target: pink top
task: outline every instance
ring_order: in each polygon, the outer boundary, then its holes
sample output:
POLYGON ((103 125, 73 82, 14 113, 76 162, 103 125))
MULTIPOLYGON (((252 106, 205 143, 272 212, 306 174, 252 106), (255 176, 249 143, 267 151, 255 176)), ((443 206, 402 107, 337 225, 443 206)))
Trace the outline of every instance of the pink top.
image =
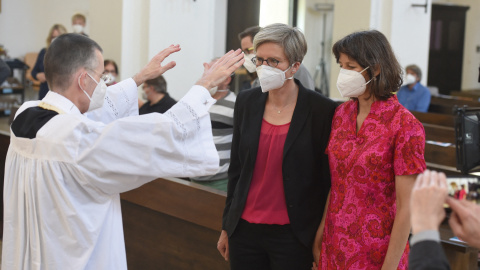
POLYGON ((290 223, 287 210, 283 182, 282 170, 283 152, 285 142, 290 125, 290 123, 282 125, 272 125, 263 119, 255 165, 247 199, 243 213, 241 218, 251 223, 284 225, 290 223))
MULTIPOLYGON (((334 116, 329 144, 326 151, 329 158, 332 186, 322 243, 320 269, 381 269, 387 251, 396 211, 395 175, 419 174, 427 168, 424 160, 425 136, 422 124, 407 110, 400 105, 395 94, 386 101, 377 101, 372 104, 371 110, 357 134, 356 129, 356 121, 358 109, 358 101, 348 101, 338 107, 334 116)), ((409 246, 405 238, 405 249, 397 269, 408 269, 409 246)))

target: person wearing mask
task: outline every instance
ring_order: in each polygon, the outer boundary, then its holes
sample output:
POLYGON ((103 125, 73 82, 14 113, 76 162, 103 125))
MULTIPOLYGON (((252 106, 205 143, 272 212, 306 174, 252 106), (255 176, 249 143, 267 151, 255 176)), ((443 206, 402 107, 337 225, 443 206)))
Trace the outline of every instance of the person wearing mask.
POLYGON ((148 101, 141 106, 139 110, 139 114, 146 114, 154 112, 160 113, 164 113, 177 103, 173 98, 171 98, 167 91, 167 85, 166 81, 163 76, 159 76, 159 77, 145 81, 143 85, 143 90, 145 94, 144 98, 148 101))
POLYGON ((118 67, 115 61, 106 59, 108 60, 104 60, 104 74, 108 74, 110 78, 108 84, 107 82, 107 86, 110 86, 116 84, 117 82, 119 72, 118 71, 118 67))
POLYGON ((409 269, 413 270, 442 269, 450 269, 449 264, 441 245, 440 240, 439 227, 446 215, 445 213, 444 204, 447 203, 452 211, 449 218, 448 222, 455 236, 462 240, 467 242, 470 246, 480 249, 480 206, 466 200, 461 201, 448 196, 448 188, 445 174, 427 170, 418 176, 413 188, 410 202, 411 208, 412 237, 410 239, 411 251, 409 257, 409 269))
POLYGON ((398 99, 401 104, 410 111, 427 112, 429 107, 431 98, 431 94, 428 88, 422 85, 420 82, 422 75, 421 69, 416 65, 410 65, 406 67, 406 74, 405 85, 401 87, 397 94, 398 99))
POLYGON ((82 14, 78 13, 72 16, 72 23, 73 33, 81 34, 88 37, 88 36, 85 32, 86 21, 86 17, 82 14))
POLYGON ((422 124, 406 109, 399 103, 394 93, 400 88, 402 81, 402 70, 386 37, 380 31, 372 30, 353 33, 334 43, 332 50, 341 69, 337 81, 337 88, 342 96, 352 98, 337 108, 333 121, 331 134, 327 149, 332 179, 332 186, 325 216, 318 230, 315 246, 315 255, 319 260, 319 269, 407 269, 409 248, 407 242, 410 230, 410 195, 417 174, 423 172, 427 167, 424 159, 425 133, 422 124))
MULTIPOLYGON (((237 35, 239 39, 241 44, 241 48, 244 52, 245 58, 244 66, 246 69, 250 78, 248 81, 244 81, 240 87, 240 91, 260 86, 259 80, 256 71, 256 66, 250 61, 255 55, 253 49, 253 41, 255 36, 262 28, 258 26, 253 26, 246 29, 242 32, 237 35)), ((315 88, 314 82, 311 76, 306 67, 301 63, 298 71, 294 74, 294 78, 298 79, 306 89, 314 90, 315 88)))
POLYGON ((49 87, 46 80, 44 65, 44 58, 46 51, 54 40, 60 35, 67 33, 66 29, 63 25, 59 24, 54 24, 51 28, 47 37, 46 42, 46 47, 42 49, 39 53, 35 64, 31 71, 31 76, 40 82, 39 96, 39 100, 43 99, 49 91, 49 87))
MULTIPOLYGON (((220 158, 219 170, 215 174, 206 176, 189 178, 192 182, 224 191, 227 191, 228 176, 228 170, 230 163, 230 158, 232 142, 233 128, 233 115, 236 96, 230 89, 233 81, 233 73, 232 76, 228 77, 216 87, 210 89, 210 93, 216 101, 216 103, 210 107, 209 111, 211 120, 213 137, 216 148, 220 158)), ((209 63, 212 65, 219 59, 216 59, 209 63)))
POLYGON ((310 269, 313 261, 312 246, 316 231, 320 223, 330 187, 330 176, 327 157, 325 153, 336 103, 320 94, 304 87, 300 81, 294 78, 307 51, 307 45, 304 35, 299 29, 283 24, 272 24, 261 29, 255 36, 253 43, 255 55, 254 61, 261 86, 240 92, 236 100, 234 112, 234 125, 226 203, 223 216, 222 229, 217 248, 225 260, 230 260, 231 270, 244 269, 270 269, 275 270, 310 269))
POLYGON ((107 88, 105 82, 102 49, 95 41, 79 34, 63 34, 52 43, 45 56, 45 72, 51 90, 43 100, 26 102, 19 109, 11 126, 11 140, 6 159, 4 183, 4 217, 1 270, 23 269, 116 270, 127 269, 120 202, 120 193, 134 189, 159 177, 189 177, 214 173, 218 170, 219 159, 213 141, 208 110, 214 102, 207 89, 212 89, 243 64, 242 50, 230 51, 213 65, 204 64, 204 74, 180 101, 165 114, 138 115, 137 98, 137 87, 147 80, 155 78, 175 66, 175 62, 163 63, 166 57, 181 50, 179 45, 171 45, 153 57, 150 62, 133 77, 107 88))

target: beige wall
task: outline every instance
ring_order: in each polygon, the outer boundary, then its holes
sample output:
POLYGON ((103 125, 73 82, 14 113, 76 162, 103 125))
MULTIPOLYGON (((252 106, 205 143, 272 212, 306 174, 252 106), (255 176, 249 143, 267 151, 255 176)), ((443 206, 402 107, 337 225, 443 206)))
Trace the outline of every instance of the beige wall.
MULTIPOLYGON (((361 30, 369 30, 370 24, 371 0, 357 0, 353 1, 349 0, 336 0, 335 3, 334 15, 333 32, 332 39, 334 43, 345 36, 353 32, 361 30)), ((337 77, 340 69, 333 54, 331 54, 329 59, 331 63, 330 90, 330 98, 341 98, 336 86, 337 77)))
POLYGON ((90 24, 89 17, 89 1, 67 0, 58 1, 56 0, 2 0, 2 10, 0 14, 0 44, 4 45, 10 57, 23 59, 26 53, 31 52, 38 52, 46 46, 46 41, 50 28, 55 24, 61 24, 65 26, 68 31, 72 31, 71 22, 71 18, 74 13, 82 13, 87 16, 87 33, 89 33, 89 28, 90 24))
POLYGON ((102 47, 104 59, 110 59, 115 61, 120 68, 121 66, 121 54, 122 42, 121 38, 122 24, 122 13, 123 1, 113 0, 101 0, 103 1, 90 0, 89 21, 89 36, 94 40, 102 47))

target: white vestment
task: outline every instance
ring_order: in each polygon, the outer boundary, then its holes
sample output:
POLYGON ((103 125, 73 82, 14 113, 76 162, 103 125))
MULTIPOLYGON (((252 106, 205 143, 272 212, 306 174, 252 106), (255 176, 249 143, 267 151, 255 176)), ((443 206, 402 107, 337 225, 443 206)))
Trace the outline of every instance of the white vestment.
MULTIPOLYGON (((2 270, 100 269, 127 269, 119 193, 133 189, 159 177, 188 177, 213 174, 218 169, 219 159, 213 141, 208 110, 214 102, 207 90, 200 86, 195 86, 174 106, 164 114, 155 113, 138 116, 137 86, 131 78, 108 88, 106 99, 103 107, 86 115, 81 114, 77 107, 65 97, 50 91, 42 101, 61 111, 40 128, 33 139, 18 137, 11 131, 11 139, 5 166, 4 195, 4 229, 3 233, 2 270)), ((16 117, 28 108, 39 106, 40 100, 24 103, 17 113, 16 117)))

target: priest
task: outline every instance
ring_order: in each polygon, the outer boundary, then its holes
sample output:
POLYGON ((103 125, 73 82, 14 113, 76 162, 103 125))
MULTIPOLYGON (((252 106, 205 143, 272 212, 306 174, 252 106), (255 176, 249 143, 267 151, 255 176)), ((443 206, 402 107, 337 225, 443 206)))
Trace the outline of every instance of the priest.
POLYGON ((11 140, 6 161, 4 189, 4 226, 2 260, 1 270, 22 269, 127 269, 119 193, 136 188, 159 177, 188 177, 213 174, 218 168, 219 158, 213 142, 208 109, 214 102, 207 90, 222 82, 237 68, 243 64, 243 56, 239 50, 229 52, 213 65, 204 64, 204 74, 183 98, 165 114, 138 115, 137 87, 146 80, 157 77, 175 66, 174 62, 163 64, 164 59, 173 53, 180 51, 180 46, 172 45, 159 53, 135 76, 107 88, 101 47, 93 40, 79 34, 65 34, 57 38, 45 55, 45 72, 50 91, 42 101, 25 102, 19 109, 11 126, 11 140))

